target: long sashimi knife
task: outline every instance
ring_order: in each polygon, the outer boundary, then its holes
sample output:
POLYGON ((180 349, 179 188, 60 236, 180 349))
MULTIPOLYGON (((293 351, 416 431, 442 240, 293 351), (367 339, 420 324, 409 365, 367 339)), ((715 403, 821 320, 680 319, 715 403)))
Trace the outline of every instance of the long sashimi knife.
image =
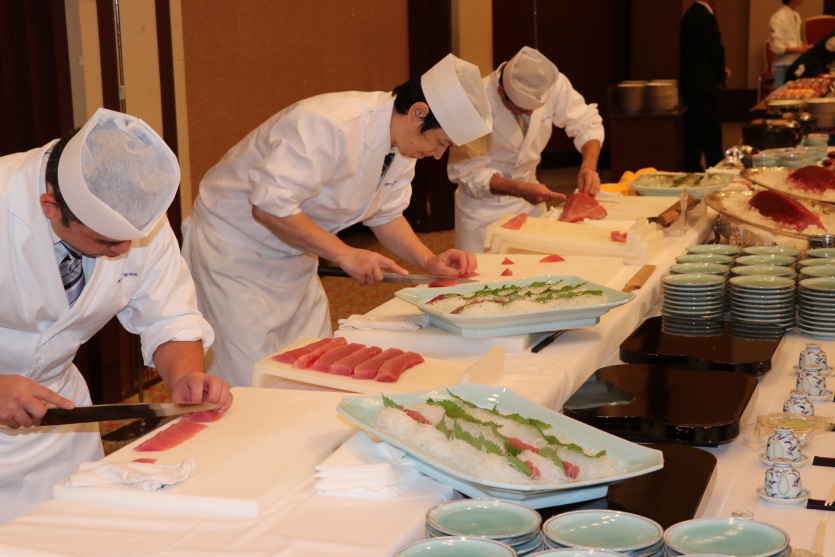
POLYGON ((87 406, 78 406, 71 410, 53 407, 49 408, 39 424, 43 426, 131 419, 159 418, 219 409, 221 405, 210 403, 190 403, 154 402, 147 403, 106 404, 87 406))

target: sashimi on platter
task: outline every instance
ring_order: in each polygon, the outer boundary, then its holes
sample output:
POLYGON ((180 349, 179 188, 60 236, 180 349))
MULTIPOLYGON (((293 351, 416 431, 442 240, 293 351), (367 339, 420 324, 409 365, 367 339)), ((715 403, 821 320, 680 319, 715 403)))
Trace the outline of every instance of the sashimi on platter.
POLYGON ((797 169, 791 169, 779 167, 747 169, 742 171, 742 176, 754 183, 770 190, 780 192, 795 197, 818 201, 835 202, 835 172, 826 167, 818 166, 807 166, 797 169))
POLYGON ((357 393, 376 394, 383 392, 408 392, 415 389, 443 387, 469 382, 491 384, 502 375, 504 363, 504 348, 496 347, 476 361, 471 363, 426 357, 411 351, 392 348, 378 352, 365 354, 366 362, 351 361, 362 355, 359 351, 353 353, 344 360, 335 363, 336 368, 329 373, 311 369, 301 369, 276 358, 280 354, 296 350, 309 344, 317 342, 317 338, 304 338, 257 362, 253 367, 253 387, 269 387, 281 380, 285 380, 357 393), (344 365, 346 361, 355 366, 349 373, 340 367, 340 362, 344 365), (374 369, 367 369, 369 362, 374 369))
POLYGON ((824 236, 835 232, 835 206, 822 202, 788 196, 776 191, 766 189, 758 191, 715 193, 708 197, 708 205, 725 217, 729 217, 761 229, 784 235, 802 238, 813 236, 824 236))

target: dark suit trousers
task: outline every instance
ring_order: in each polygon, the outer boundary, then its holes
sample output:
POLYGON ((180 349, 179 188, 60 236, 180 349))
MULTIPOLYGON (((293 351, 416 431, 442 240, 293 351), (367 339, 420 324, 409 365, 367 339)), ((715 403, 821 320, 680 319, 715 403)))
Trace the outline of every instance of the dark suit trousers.
POLYGON ((722 129, 718 106, 718 98, 716 94, 704 93, 706 94, 688 95, 683 98, 684 103, 687 107, 684 119, 684 171, 689 172, 700 172, 704 170, 701 164, 701 157, 704 153, 706 165, 710 168, 723 160, 722 139, 722 129))

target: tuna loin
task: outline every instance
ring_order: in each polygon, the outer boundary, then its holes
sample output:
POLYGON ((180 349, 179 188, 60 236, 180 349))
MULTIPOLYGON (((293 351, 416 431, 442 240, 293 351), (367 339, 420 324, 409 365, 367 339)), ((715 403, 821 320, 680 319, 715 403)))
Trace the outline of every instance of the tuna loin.
POLYGON ((795 199, 774 191, 760 191, 751 198, 750 205, 764 216, 774 220, 788 227, 801 231, 812 225, 825 228, 818 216, 795 199))
POLYGON ((598 220, 606 217, 608 212, 591 196, 582 192, 578 192, 571 195, 566 201, 562 212, 559 218, 560 221, 572 223, 580 222, 586 219, 598 220))
POLYGON ((402 350, 395 348, 389 348, 366 361, 358 364, 354 369, 353 377, 359 379, 375 379, 380 368, 385 362, 402 354, 402 350))
POLYGON ((414 352, 405 352, 385 362, 380 368, 376 376, 376 381, 389 383, 396 382, 405 371, 425 361, 422 356, 414 352))
POLYGON ((335 362, 330 368, 329 373, 337 375, 349 376, 353 375, 355 367, 359 364, 372 358, 382 351, 381 347, 373 346, 369 346, 352 353, 335 362))
POLYGON ((788 180, 801 189, 818 193, 822 193, 829 190, 835 189, 835 173, 828 169, 818 166, 806 166, 793 171, 788 175, 788 180))

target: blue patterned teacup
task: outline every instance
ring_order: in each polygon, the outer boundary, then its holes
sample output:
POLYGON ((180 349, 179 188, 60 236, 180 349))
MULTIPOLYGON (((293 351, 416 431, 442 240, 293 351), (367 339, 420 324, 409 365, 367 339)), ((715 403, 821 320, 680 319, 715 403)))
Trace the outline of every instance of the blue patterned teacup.
POLYGON ((797 390, 805 392, 809 396, 820 396, 826 394, 827 390, 826 385, 826 381, 824 377, 818 369, 803 369, 798 375, 796 384, 797 390))
POLYGON ((775 430, 775 434, 768 439, 766 449, 766 455, 769 460, 786 459, 795 462, 799 461, 802 455, 798 438, 793 433, 792 428, 785 426, 778 426, 775 430))
POLYGON ((799 497, 802 491, 800 472, 793 468, 791 461, 784 459, 777 459, 770 468, 766 471, 763 489, 768 496, 778 499, 795 499, 799 497))
POLYGON ((805 348, 800 354, 799 359, 799 368, 803 370, 811 369, 824 370, 827 366, 827 358, 826 354, 821 348, 819 344, 813 343, 808 343, 805 348))
POLYGON ((784 402, 783 409, 783 413, 792 413, 810 415, 814 415, 814 405, 808 399, 805 392, 798 390, 793 390, 790 394, 790 398, 784 402))

